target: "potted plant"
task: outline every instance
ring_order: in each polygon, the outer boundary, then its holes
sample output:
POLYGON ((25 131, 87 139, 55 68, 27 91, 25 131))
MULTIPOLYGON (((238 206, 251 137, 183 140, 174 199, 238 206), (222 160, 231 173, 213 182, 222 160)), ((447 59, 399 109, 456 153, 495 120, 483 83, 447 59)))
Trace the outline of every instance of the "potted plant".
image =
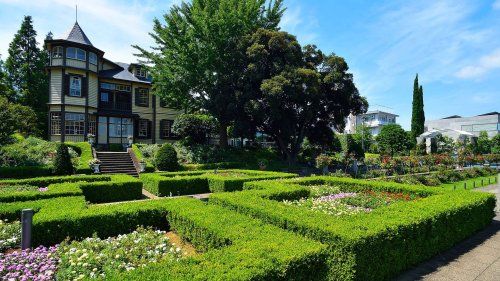
POLYGON ((258 163, 259 167, 260 170, 264 170, 266 169, 268 164, 268 160, 266 159, 259 159, 258 163))
POLYGON ((127 137, 128 141, 128 146, 131 147, 132 147, 133 141, 133 136, 130 135, 127 137))
POLYGON ((92 169, 94 173, 100 173, 100 167, 101 161, 99 159, 95 158, 91 160, 90 159, 89 164, 90 168, 92 169))
POLYGON ((145 161, 144 160, 140 160, 139 162, 140 168, 140 172, 144 172, 146 168, 147 165, 145 161))
POLYGON ((94 135, 90 133, 88 134, 87 135, 88 141, 91 146, 93 146, 95 142, 95 135, 94 135))

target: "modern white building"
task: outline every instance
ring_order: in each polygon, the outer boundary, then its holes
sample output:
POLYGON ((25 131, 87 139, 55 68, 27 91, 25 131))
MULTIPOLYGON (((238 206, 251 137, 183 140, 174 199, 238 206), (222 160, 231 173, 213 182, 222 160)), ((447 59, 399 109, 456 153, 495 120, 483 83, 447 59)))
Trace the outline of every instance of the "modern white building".
POLYGON ((396 118, 399 117, 398 115, 391 113, 378 110, 369 111, 364 114, 356 115, 349 115, 347 119, 346 126, 344 132, 350 134, 355 133, 356 127, 363 124, 371 129, 371 135, 375 136, 379 134, 381 129, 384 125, 391 124, 396 124, 396 118))
POLYGON ((492 137, 496 135, 500 132, 500 113, 496 112, 492 112, 470 117, 463 117, 456 115, 434 120, 425 121, 425 132, 434 130, 447 131, 442 135, 446 135, 456 140, 458 136, 457 131, 464 131, 473 134, 478 137, 481 131, 486 131, 489 137, 492 137))

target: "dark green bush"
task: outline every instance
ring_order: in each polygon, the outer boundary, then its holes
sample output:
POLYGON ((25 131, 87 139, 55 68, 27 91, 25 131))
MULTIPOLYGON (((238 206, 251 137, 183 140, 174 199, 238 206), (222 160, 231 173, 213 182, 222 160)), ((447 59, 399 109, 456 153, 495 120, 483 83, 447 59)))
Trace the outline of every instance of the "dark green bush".
POLYGON ((184 140, 186 144, 207 144, 209 135, 215 132, 217 127, 217 122, 212 116, 204 114, 182 114, 177 116, 173 124, 172 130, 176 135, 180 137, 184 140))
POLYGON ((58 145, 58 146, 55 159, 54 162, 53 174, 58 175, 69 175, 74 173, 74 169, 73 165, 71 161, 71 157, 69 153, 68 148, 65 144, 62 143, 58 145))
POLYGON ((48 176, 52 174, 52 168, 48 166, 17 166, 13 167, 0 167, 0 179, 16 179, 36 177, 44 176, 48 176))
POLYGON ((140 177, 144 184, 144 189, 158 196, 169 196, 184 195, 213 192, 221 192, 242 190, 244 182, 250 181, 283 178, 288 178, 295 177, 295 174, 275 172, 244 170, 221 170, 216 173, 212 170, 207 170, 203 171, 189 171, 166 173, 151 173, 141 174, 140 177), (244 176, 225 176, 224 173, 232 173, 232 172, 244 174, 244 176))
POLYGON ((176 151, 175 150, 172 146, 172 145, 165 143, 160 148, 156 153, 155 157, 155 161, 154 161, 157 169, 161 171, 175 171, 179 169, 179 165, 176 151))

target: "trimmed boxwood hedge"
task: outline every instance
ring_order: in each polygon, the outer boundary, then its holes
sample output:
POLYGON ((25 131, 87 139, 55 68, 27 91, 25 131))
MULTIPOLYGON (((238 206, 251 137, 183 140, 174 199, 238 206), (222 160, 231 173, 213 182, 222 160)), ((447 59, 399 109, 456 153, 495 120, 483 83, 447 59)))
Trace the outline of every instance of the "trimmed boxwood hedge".
POLYGON ((0 179, 5 178, 19 178, 17 179, 33 177, 47 176, 52 174, 52 167, 46 166, 18 166, 14 167, 0 167, 0 179))
POLYGON ((21 210, 29 207, 35 210, 33 221, 33 245, 52 245, 60 242, 68 237, 72 239, 81 239, 94 235, 103 238, 133 231, 138 225, 155 227, 167 230, 174 230, 182 237, 192 243, 202 254, 189 258, 183 259, 176 263, 166 262, 151 264, 146 267, 123 273, 107 273, 106 280, 230 280, 300 280, 323 279, 327 272, 326 259, 326 246, 319 242, 300 236, 219 206, 209 205, 195 199, 185 198, 149 200, 111 204, 87 205, 83 197, 66 197, 42 200, 0 204, 0 218, 18 217, 21 210))
POLYGON ((411 266, 423 261, 444 250, 488 225, 494 216, 495 197, 490 194, 467 191, 448 192, 438 189, 392 183, 328 177, 314 177, 295 180, 251 182, 245 184, 245 191, 234 193, 220 193, 211 195, 209 203, 226 207, 262 220, 287 230, 301 234, 329 245, 329 279, 342 280, 386 280, 411 266), (420 194, 423 198, 408 202, 400 202, 362 214, 353 215, 345 217, 335 217, 294 206, 289 206, 278 202, 284 199, 291 200, 297 199, 309 193, 307 186, 311 184, 330 184, 340 186, 343 191, 375 190, 382 191, 412 193, 420 194))
POLYGON ((75 169, 76 174, 92 174, 92 171, 93 172, 89 166, 89 161, 93 159, 92 147, 91 146, 88 142, 65 142, 65 144, 75 150, 79 155, 79 162, 75 169))
POLYGON ((129 175, 112 175, 110 176, 77 176, 51 177, 16 180, 10 180, 0 181, 0 202, 6 202, 27 201, 57 197, 74 196, 84 195, 86 200, 93 203, 97 203, 123 201, 139 199, 142 197, 142 181, 129 175), (22 191, 2 192, 2 186, 14 186, 17 185, 31 185, 39 187, 48 187, 48 190, 43 192, 37 191, 22 191))
POLYGON ((144 184, 144 188, 150 192, 158 196, 167 196, 184 195, 214 192, 234 191, 243 189, 243 182, 283 178, 289 178, 296 177, 295 174, 275 172, 248 170, 235 170, 221 170, 216 173, 212 170, 174 172, 158 173, 141 174, 140 177, 144 184), (233 172, 245 174, 247 176, 239 177, 234 177, 221 175, 226 172, 233 172))

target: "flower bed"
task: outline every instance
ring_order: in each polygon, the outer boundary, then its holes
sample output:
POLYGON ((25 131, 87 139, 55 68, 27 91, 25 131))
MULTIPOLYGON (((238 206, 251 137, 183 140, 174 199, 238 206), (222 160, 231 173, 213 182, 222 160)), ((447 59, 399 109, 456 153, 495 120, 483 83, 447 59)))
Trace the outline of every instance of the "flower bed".
POLYGON ((398 176, 386 178, 382 178, 382 180, 400 183, 411 184, 421 184, 427 186, 438 186, 445 183, 450 183, 473 178, 478 177, 490 176, 498 174, 497 170, 489 168, 469 168, 471 169, 459 170, 451 170, 439 171, 434 173, 422 175, 412 175, 398 176))
POLYGON ((49 248, 41 246, 34 249, 19 252, 15 251, 7 254, 0 254, 0 274, 8 281, 10 277, 19 280, 51 280, 55 277, 60 280, 79 280, 85 278, 105 278, 107 272, 113 272, 128 271, 147 266, 151 263, 177 261, 184 256, 182 251, 172 243, 163 231, 141 228, 131 233, 103 239, 94 237, 85 239, 81 241, 67 241, 49 248))
POLYGON ((140 177, 144 184, 144 188, 150 192, 158 196, 165 196, 186 195, 213 192, 217 192, 241 190, 244 182, 250 181, 272 179, 296 177, 295 174, 275 172, 248 170, 212 170, 198 171, 176 172, 141 174, 140 177))
POLYGON ((0 220, 0 253, 8 249, 17 247, 20 245, 21 235, 21 227, 19 221, 9 222, 6 220, 0 220))
POLYGON ((361 192, 341 192, 339 187, 334 186, 324 185, 322 186, 310 186, 311 192, 311 196, 308 198, 301 198, 297 200, 284 200, 283 202, 287 205, 300 207, 327 214, 336 216, 356 214, 365 212, 369 212, 375 209, 400 201, 409 201, 418 198, 418 196, 411 194, 396 193, 376 191, 369 190, 361 192))

